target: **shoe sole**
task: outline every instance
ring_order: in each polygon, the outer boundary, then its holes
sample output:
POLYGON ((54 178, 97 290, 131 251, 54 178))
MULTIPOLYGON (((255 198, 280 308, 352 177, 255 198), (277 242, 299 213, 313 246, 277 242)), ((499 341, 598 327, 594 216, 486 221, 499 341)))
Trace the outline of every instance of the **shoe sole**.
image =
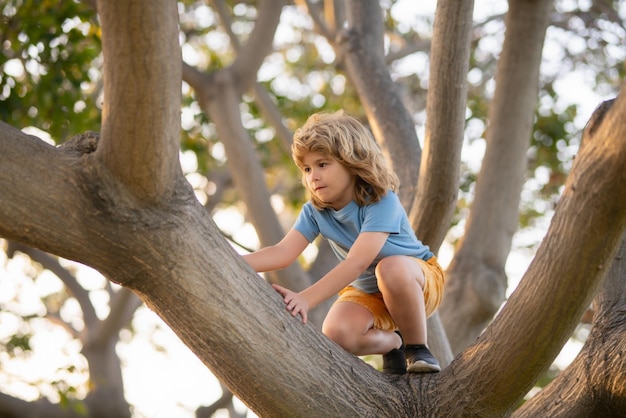
POLYGON ((430 373, 442 371, 439 365, 433 364, 428 363, 424 361, 416 361, 407 367, 407 372, 412 373, 430 373))

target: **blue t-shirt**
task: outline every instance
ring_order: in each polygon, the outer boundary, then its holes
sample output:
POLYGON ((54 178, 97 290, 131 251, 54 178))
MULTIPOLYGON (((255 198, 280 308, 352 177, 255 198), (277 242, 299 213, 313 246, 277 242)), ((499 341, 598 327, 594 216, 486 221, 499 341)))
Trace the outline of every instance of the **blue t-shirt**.
POLYGON ((363 206, 359 206, 353 201, 343 208, 337 211, 331 208, 318 210, 309 202, 305 203, 295 223, 293 228, 303 234, 310 243, 320 234, 328 240, 334 252, 341 261, 345 260, 349 250, 361 232, 384 232, 389 233, 387 240, 373 262, 351 285, 367 293, 374 293, 379 291, 375 274, 375 267, 381 259, 393 255, 404 255, 429 260, 433 255, 428 246, 421 243, 417 238, 410 226, 406 213, 397 196, 393 191, 389 191, 381 200, 375 203, 363 206))

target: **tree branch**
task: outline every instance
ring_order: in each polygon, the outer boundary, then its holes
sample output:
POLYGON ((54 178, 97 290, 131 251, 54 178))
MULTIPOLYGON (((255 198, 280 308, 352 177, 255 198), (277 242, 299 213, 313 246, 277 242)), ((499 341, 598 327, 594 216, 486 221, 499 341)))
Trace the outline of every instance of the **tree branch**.
MULTIPOLYGON (((237 75, 235 65, 206 75, 187 65, 184 66, 185 79, 196 91, 200 105, 215 123, 217 133, 225 148, 228 163, 235 185, 242 193, 242 199, 248 207, 247 215, 251 220, 259 236, 262 245, 272 245, 282 239, 284 232, 271 205, 263 171, 254 149, 252 140, 242 124, 239 109, 240 95, 246 83, 254 83, 256 73, 262 62, 258 57, 246 62, 244 58, 236 58, 237 66, 242 66, 245 61, 249 66, 257 65, 237 75), (243 75, 251 77, 251 80, 242 80, 243 75)), ((293 263, 289 268, 269 274, 273 281, 291 289, 300 290, 306 287, 310 281, 297 263, 293 263)), ((267 27, 258 35, 251 35, 252 40, 239 50, 238 56, 244 54, 248 47, 259 51, 270 51, 273 37, 268 36, 267 27), (262 40, 267 45, 259 45, 262 40)), ((255 24, 255 28, 273 21, 274 12, 264 11, 255 24)), ((277 5, 273 3, 262 9, 273 8, 277 5)))
POLYGON ((583 347, 573 362, 540 392, 521 406, 513 415, 517 418, 532 418, 540 415, 568 417, 619 416, 626 410, 626 356, 619 354, 626 352, 626 235, 623 236, 621 246, 612 263, 600 292, 595 300, 597 310, 590 333, 583 347))
POLYGON ((287 154, 291 155, 292 132, 283 124, 283 116, 263 85, 259 83, 255 83, 254 88, 254 95, 255 101, 268 122, 273 127, 277 137, 279 138, 282 150, 287 154))
POLYGON ((276 28, 279 22, 284 0, 260 0, 257 9, 257 18, 252 32, 246 42, 241 47, 238 52, 232 67, 232 75, 237 80, 237 84, 240 89, 239 93, 242 94, 253 86, 256 79, 257 72, 267 55, 272 49, 276 28))
POLYGON ((469 67, 470 45, 474 1, 464 1, 448 0, 437 2, 431 53, 429 84, 427 100, 427 111, 426 129, 419 184, 410 215, 413 228, 421 239, 436 251, 443 241, 448 230, 456 205, 458 190, 462 148, 465 126, 467 94, 467 75, 469 67))
POLYGON ((459 373, 458 378, 462 379, 479 372, 490 377, 482 382, 491 388, 488 392, 476 387, 472 402, 489 412, 499 415, 505 411, 490 411, 490 407, 503 404, 512 405, 530 389, 540 373, 547 369, 572 333, 591 301, 613 259, 626 227, 626 90, 623 86, 615 103, 595 129, 587 129, 583 135, 590 135, 582 143, 547 234, 527 272, 511 297, 498 316, 473 345, 450 365, 450 373, 459 373), (574 245, 564 245, 565 239, 574 245), (542 287, 535 285, 541 279, 542 287))
POLYGON ((44 398, 34 402, 25 401, 9 395, 0 392, 0 415, 4 418, 38 417, 59 418, 79 418, 85 416, 72 408, 65 408, 51 402, 44 398))
POLYGON ((178 42, 178 19, 173 19, 177 14, 176 3, 168 0, 141 0, 130 2, 123 0, 111 0, 98 3, 103 36, 104 72, 105 85, 101 135, 102 139, 97 154, 113 174, 138 200, 155 203, 171 198, 178 180, 182 175, 179 162, 181 84, 181 52, 178 42))
POLYGON ((382 11, 377 0, 352 0, 347 2, 348 28, 340 32, 336 39, 328 39, 335 47, 337 55, 342 57, 350 81, 354 85, 365 110, 372 131, 400 180, 399 196, 406 210, 410 211, 417 184, 421 154, 420 148, 412 119, 405 107, 387 69, 383 49, 383 31, 382 11))
MULTIPOLYGON (((275 131, 277 136, 281 140, 281 144, 286 153, 290 153, 291 138, 292 134, 283 124, 281 114, 265 89, 260 83, 253 83, 253 90, 255 101, 275 131)), ((230 18, 228 14, 223 0, 214 0, 213 2, 225 30, 228 35, 234 50, 238 52, 237 56, 239 60, 243 60, 241 49, 241 45, 238 39, 232 30, 230 18)), ((255 27, 264 23, 258 20, 255 27)), ((271 42, 264 41, 271 46, 271 42)), ((275 26, 272 34, 272 38, 275 30, 275 26)), ((193 75, 189 73, 189 78, 193 75)), ((267 18, 263 20, 272 20, 267 18)))
POLYGON ((310 0, 297 0, 294 2, 298 5, 305 7, 313 21, 316 30, 323 36, 328 39, 334 39, 337 32, 336 30, 331 30, 329 26, 336 27, 338 22, 326 22, 325 18, 326 16, 324 12, 324 5, 320 2, 314 2, 310 0))
MULTIPOLYGON (((44 269, 48 270, 55 274, 63 283, 71 295, 75 298, 79 305, 83 315, 83 319, 87 328, 98 321, 94 307, 89 298, 89 294, 78 282, 73 274, 72 274, 59 263, 58 259, 44 252, 24 245, 14 241, 9 241, 9 248, 6 254, 10 254, 14 251, 19 251, 29 256, 33 261, 42 265, 44 269)), ((77 333, 74 329, 72 333, 77 333)))
POLYGON ((77 157, 60 150, 33 136, 28 135, 0 121, 0 154, 2 158, 0 162, 0 189, 2 193, 0 200, 0 236, 72 260, 91 243, 85 236, 85 231, 75 226, 82 224, 83 211, 68 212, 67 207, 83 207, 83 199, 80 195, 80 185, 73 170, 77 157))
POLYGON ((121 288, 116 292, 109 302, 110 312, 106 319, 99 322, 98 326, 89 330, 88 341, 85 341, 84 345, 103 345, 112 340, 117 340, 120 330, 129 324, 137 308, 141 306, 142 302, 133 292, 126 288, 121 288))
POLYGON ((466 224, 465 234, 447 271, 447 280, 444 298, 439 311, 454 353, 458 353, 474 341, 492 319, 504 301, 507 284, 505 269, 505 264, 511 248, 512 238, 518 227, 519 203, 527 166, 527 151, 530 144, 535 108, 537 104, 541 58, 552 0, 530 1, 510 1, 506 22, 506 33, 502 52, 499 58, 494 98, 489 107, 489 127, 486 140, 486 150, 476 184, 476 191, 470 214, 466 224))

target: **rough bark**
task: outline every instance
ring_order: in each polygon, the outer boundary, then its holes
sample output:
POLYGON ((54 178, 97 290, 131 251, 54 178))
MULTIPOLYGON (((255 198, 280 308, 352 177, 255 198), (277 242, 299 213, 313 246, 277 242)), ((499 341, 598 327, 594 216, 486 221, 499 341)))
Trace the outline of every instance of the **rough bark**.
MULTIPOLYGON (((626 262, 626 235, 623 235, 620 247, 610 266, 607 276, 594 302, 594 313, 591 332, 579 354, 570 366, 537 395, 527 402, 516 412, 515 416, 524 417, 536 416, 537 411, 545 411, 556 417, 621 416, 626 412, 626 358, 623 354, 626 350, 626 262)), ((588 124, 581 148, 595 148, 602 137, 612 135, 612 122, 602 123, 615 102, 607 101, 598 108, 588 124)), ((606 152, 612 154, 616 152, 625 153, 623 144, 618 148, 606 152)), ((624 203, 626 199, 621 195, 616 199, 624 203)))
POLYGON ((170 17, 177 12, 175 2, 160 0, 155 3, 112 1, 97 2, 102 25, 102 40, 104 59, 104 88, 103 121, 101 134, 104 139, 97 150, 107 168, 139 199, 149 203, 157 203, 172 195, 181 171, 178 159, 180 130, 180 108, 169 103, 181 103, 181 85, 170 80, 182 80, 181 53, 178 44, 178 24, 170 17), (138 115, 124 111, 127 105, 151 109, 138 115), (150 83, 140 82, 145 77, 152 78, 150 83), (144 164, 129 164, 129 162, 144 160, 144 164), (122 60, 128 64, 123 67, 118 64, 122 60), (160 27, 159 31, 154 32, 153 27, 160 27), (165 103, 159 107, 155 103, 165 103))
MULTIPOLYGON (((439 374, 395 378, 380 374, 324 337, 315 327, 304 325, 285 311, 281 298, 244 263, 223 238, 179 172, 170 195, 168 187, 146 189, 163 192, 166 198, 150 203, 150 194, 124 183, 133 181, 104 163, 103 153, 86 146, 83 151, 53 147, 0 123, 0 235, 89 265, 113 280, 135 291, 230 389, 260 416, 503 416, 512 410, 540 373, 549 366, 591 300, 626 228, 626 95, 623 91, 611 109, 587 130, 594 138, 592 146, 581 147, 548 234, 522 282, 498 317, 475 342, 439 374)), ((156 101, 140 106, 111 87, 112 101, 141 121, 147 113, 168 112, 180 103, 156 101)), ((180 80, 161 80, 148 74, 138 82, 149 84, 161 82, 180 84, 180 80)), ((145 164, 143 157, 117 154, 129 164, 145 164)), ((105 134, 101 140, 113 147, 118 143, 105 134)), ((116 67, 123 67, 131 57, 120 56, 116 67)), ((144 0, 141 12, 151 9, 152 1, 144 0)), ((174 48, 171 43, 158 44, 155 48, 174 48)), ((179 158, 167 152, 163 158, 179 158)))
POLYGON ((474 341, 493 317, 503 302, 507 285, 504 267, 511 245, 513 235, 517 228, 519 197, 525 176, 527 151, 532 131, 534 110, 537 102, 540 64, 543 44, 552 2, 545 0, 528 1, 524 0, 511 0, 505 21, 506 31, 503 49, 498 62, 495 96, 490 106, 486 153, 477 179, 475 196, 463 238, 447 271, 447 283, 440 314, 454 353, 458 353, 474 341))
MULTIPOLYGON (((613 108, 587 128, 586 134, 592 137, 580 149, 548 232, 532 263, 518 287, 494 321, 488 326, 484 333, 448 367, 459 381, 473 382, 470 386, 489 387, 489 392, 473 393, 475 399, 455 392, 461 405, 466 401, 468 410, 480 410, 482 416, 498 416, 511 411, 501 408, 507 405, 510 409, 531 387, 540 372, 547 369, 575 328, 594 295, 615 254, 626 224, 626 120, 623 116, 626 106, 626 96, 623 89, 613 108), (565 246, 564 242, 583 244, 565 246)), ((605 370, 611 381, 623 375, 623 368, 605 370)), ((610 345, 595 353, 599 361, 611 354, 610 345)), ((624 401, 617 399, 610 402, 613 407, 624 401)), ((602 338, 611 338, 605 328, 602 338)), ((611 330, 620 334, 622 327, 616 327, 611 330)), ((542 407, 556 399, 547 398, 542 407)), ((459 388, 465 390, 467 385, 461 384, 459 388)), ((587 374, 594 370, 585 368, 587 374)))
POLYGON ((626 350, 626 269, 626 235, 603 284, 601 291, 594 301, 595 315, 591 332, 579 354, 570 366, 538 394, 521 406, 513 415, 517 418, 529 418, 541 415, 559 418, 612 417, 624 416, 626 412, 626 350))
POLYGON ((467 74, 469 67, 470 45, 474 1, 437 1, 430 58, 430 71, 427 102, 426 128, 419 181, 410 217, 413 228, 418 232, 421 239, 435 250, 439 248, 449 228, 456 204, 460 177, 461 153, 465 129, 467 93, 467 74))

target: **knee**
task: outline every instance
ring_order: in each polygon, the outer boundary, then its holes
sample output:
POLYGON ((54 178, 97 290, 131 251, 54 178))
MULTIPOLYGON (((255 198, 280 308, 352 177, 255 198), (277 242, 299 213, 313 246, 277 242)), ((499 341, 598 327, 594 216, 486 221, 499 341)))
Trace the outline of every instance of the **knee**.
POLYGON ((323 334, 333 341, 339 345, 345 350, 352 353, 356 352, 358 348, 357 345, 357 340, 354 335, 354 331, 351 331, 348 327, 341 324, 324 322, 322 329, 323 334))
POLYGON ((388 289, 392 289, 394 285, 401 286, 404 278, 407 278, 408 275, 405 267, 401 261, 401 259, 397 257, 392 256, 383 259, 378 263, 375 272, 379 285, 388 289))
POLYGON ((380 260, 376 267, 375 274, 376 272, 377 277, 383 277, 394 276, 398 269, 398 263, 394 262, 396 257, 387 257, 380 260))

